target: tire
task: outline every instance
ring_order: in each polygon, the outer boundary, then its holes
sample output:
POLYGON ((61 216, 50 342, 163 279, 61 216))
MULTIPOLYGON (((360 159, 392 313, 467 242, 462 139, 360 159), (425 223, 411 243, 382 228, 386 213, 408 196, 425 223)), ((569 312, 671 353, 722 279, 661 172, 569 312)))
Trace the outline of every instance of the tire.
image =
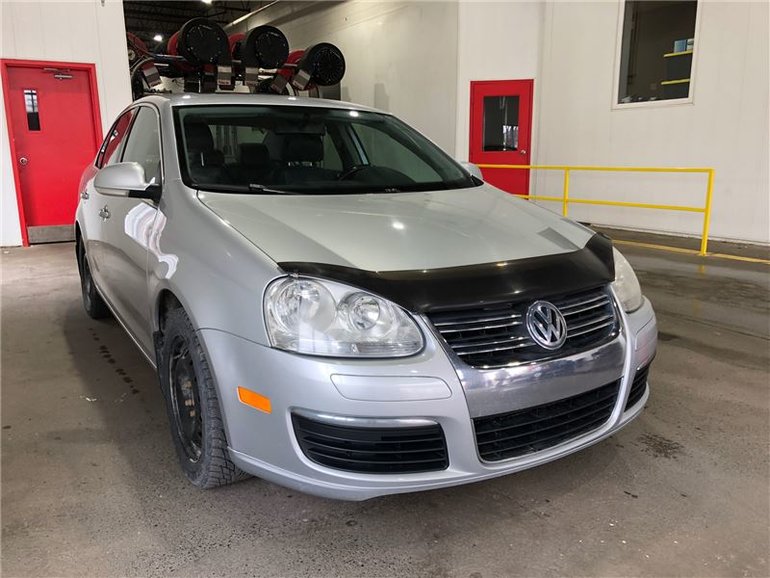
POLYGON ((166 404, 173 440, 181 468, 192 484, 202 489, 208 489, 233 483, 249 477, 229 459, 228 446, 219 404, 209 365, 197 335, 188 317, 182 307, 172 310, 167 316, 159 351, 158 373, 166 404))
POLYGON ((77 259, 81 285, 81 290, 84 308, 89 316, 94 319, 102 319, 110 316, 111 312, 99 293, 92 278, 84 245, 80 239, 77 244, 77 259))

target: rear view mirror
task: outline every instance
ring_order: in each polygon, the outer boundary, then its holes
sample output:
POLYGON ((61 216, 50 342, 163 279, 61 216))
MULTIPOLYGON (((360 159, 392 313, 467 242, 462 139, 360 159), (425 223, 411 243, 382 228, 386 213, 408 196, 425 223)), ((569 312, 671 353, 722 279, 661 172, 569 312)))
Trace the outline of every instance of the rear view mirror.
POLYGON ((160 199, 161 187, 157 184, 150 184, 145 181, 145 171, 139 163, 133 162, 126 162, 106 166, 101 169, 94 179, 94 187, 99 193, 110 196, 146 199, 156 201, 160 199))

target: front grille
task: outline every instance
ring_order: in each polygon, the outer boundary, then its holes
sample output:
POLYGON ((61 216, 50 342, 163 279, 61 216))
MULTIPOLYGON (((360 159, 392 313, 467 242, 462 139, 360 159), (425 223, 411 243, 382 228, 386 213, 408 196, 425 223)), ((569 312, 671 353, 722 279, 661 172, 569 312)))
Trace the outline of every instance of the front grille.
POLYGON ((387 474, 412 473, 441 470, 448 468, 447 452, 443 430, 439 424, 399 428, 374 428, 331 425, 293 414, 292 418, 296 436, 303 453, 312 461, 331 468, 353 472, 387 474))
POLYGON ((501 367, 515 362, 540 360, 555 356, 565 356, 595 347, 610 340, 617 334, 617 319, 610 294, 606 286, 565 296, 554 297, 549 299, 564 315, 567 326, 567 338, 565 344, 557 351, 547 350, 536 343, 530 336, 525 325, 526 313, 531 302, 513 302, 427 314, 431 322, 459 358, 470 366, 482 368, 501 367))
POLYGON ((642 398, 647 388, 647 381, 650 365, 648 365, 638 370, 635 375, 633 381, 627 402, 624 409, 626 411, 638 403, 642 398))
POLYGON ((486 461, 497 461, 516 457, 544 450, 589 432, 598 428, 608 420, 617 400, 620 380, 588 392, 554 402, 507 413, 477 418, 473 419, 479 456, 486 461))

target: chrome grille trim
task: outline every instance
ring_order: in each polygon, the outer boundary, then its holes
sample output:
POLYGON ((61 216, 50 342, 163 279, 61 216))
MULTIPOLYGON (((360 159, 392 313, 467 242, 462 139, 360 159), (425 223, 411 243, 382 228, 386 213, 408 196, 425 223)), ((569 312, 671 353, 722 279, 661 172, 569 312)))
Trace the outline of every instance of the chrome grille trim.
POLYGON ((589 328, 581 331, 570 333, 568 335, 568 339, 571 337, 575 337, 587 334, 610 326, 614 324, 614 320, 610 320, 598 326, 589 328))
POLYGON ((460 356, 466 356, 485 353, 514 350, 517 349, 536 346, 535 342, 528 342, 506 347, 500 347, 480 349, 475 351, 461 352, 455 352, 460 356))
POLYGON ((596 301, 590 305, 574 310, 570 307, 564 308, 560 308, 562 314, 566 317, 577 314, 607 305, 611 301, 608 299, 604 299, 600 301, 596 301))
MULTIPOLYGON (((515 322, 501 324, 472 326, 467 328, 459 328, 441 329, 440 331, 443 333, 455 333, 464 331, 483 330, 493 329, 507 327, 511 327, 516 325, 520 325, 524 322, 518 321, 513 321, 515 322)), ((467 325, 466 323, 461 325, 467 325)))
POLYGON ((455 349, 471 347, 487 346, 492 345, 497 345, 520 342, 523 341, 530 341, 528 337, 521 336, 519 337, 511 337, 494 341, 490 341, 486 340, 482 341, 477 337, 468 339, 473 341, 469 343, 455 343, 454 346, 455 349))
MULTIPOLYGON (((517 319, 523 316, 519 314, 512 314, 514 315, 509 315, 497 317, 492 317, 481 319, 475 320, 471 320, 464 322, 459 323, 461 324, 473 324, 489 322, 506 320, 513 319, 517 319)), ((455 322, 446 322, 442 323, 436 323, 435 326, 437 327, 442 326, 446 326, 455 325, 455 322)))
POLYGON ((560 309, 565 310, 591 303, 604 300, 609 300, 609 297, 606 295, 598 295, 593 297, 579 301, 575 303, 569 303, 570 299, 569 298, 558 300, 553 300, 554 302, 560 309))
POLYGON ((559 350, 546 350, 536 343, 530 336, 523 320, 531 301, 488 305, 426 314, 436 331, 459 359, 469 366, 485 369, 498 368, 521 362, 536 361, 569 355, 595 347, 607 342, 617 335, 619 319, 609 288, 604 286, 572 294, 545 298, 558 308, 567 323, 566 343, 559 350))
POLYGON ((597 323, 604 322, 609 320, 612 321, 614 320, 614 316, 609 314, 602 317, 574 325, 570 325, 568 328, 568 337, 572 335, 579 335, 579 333, 573 333, 573 330, 582 329, 589 326, 597 323))

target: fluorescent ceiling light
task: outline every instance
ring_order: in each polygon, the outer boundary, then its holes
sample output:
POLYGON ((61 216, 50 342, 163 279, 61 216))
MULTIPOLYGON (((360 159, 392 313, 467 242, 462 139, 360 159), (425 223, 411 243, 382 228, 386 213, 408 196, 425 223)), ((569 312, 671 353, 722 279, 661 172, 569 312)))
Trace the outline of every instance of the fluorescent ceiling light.
POLYGON ((162 42, 163 40, 163 36, 160 34, 156 34, 153 38, 154 41, 158 42, 162 42))
POLYGON ((200 0, 205 4, 212 4, 213 0, 200 0))

